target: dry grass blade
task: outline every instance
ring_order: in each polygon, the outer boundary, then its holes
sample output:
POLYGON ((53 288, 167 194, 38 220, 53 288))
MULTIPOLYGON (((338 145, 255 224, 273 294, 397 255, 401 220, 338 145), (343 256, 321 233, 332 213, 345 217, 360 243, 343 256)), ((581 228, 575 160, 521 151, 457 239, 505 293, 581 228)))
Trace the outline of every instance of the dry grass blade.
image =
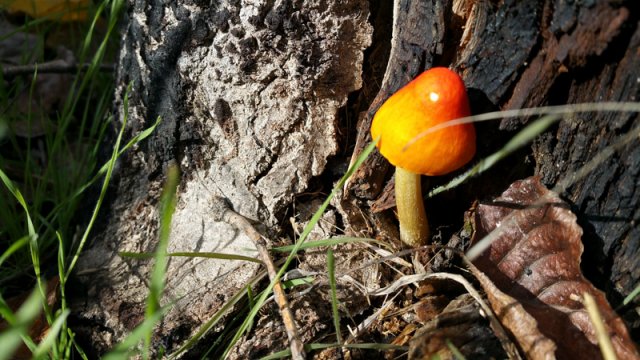
POLYGON ((423 137, 429 134, 448 127, 470 123, 486 121, 512 117, 523 117, 549 115, 557 115, 572 114, 584 112, 610 111, 613 112, 640 112, 640 103, 634 102, 604 102, 600 103, 587 103, 540 107, 500 111, 485 113, 457 119, 433 127, 427 130, 415 137, 405 145, 405 148, 410 147, 423 137))
POLYGON ((382 258, 389 261, 404 267, 407 268, 412 268, 413 265, 398 255, 391 252, 387 250, 365 243, 365 245, 382 258))
POLYGON ((592 323, 595 329, 600 349, 605 360, 616 360, 617 358, 610 338, 595 300, 593 296, 588 293, 583 293, 584 301, 584 305, 588 313, 592 323))
MULTIPOLYGON (((601 150, 599 154, 593 158, 578 171, 568 175, 559 181, 551 191, 556 193, 561 194, 570 186, 574 184, 585 176, 612 155, 617 150, 640 136, 640 127, 635 127, 633 130, 621 137, 613 144, 601 150)), ((496 228, 479 241, 472 246, 466 253, 467 258, 472 261, 490 247, 493 242, 497 239, 508 229, 515 225, 515 217, 511 214, 502 221, 502 226, 496 228)), ((529 207, 534 207, 542 205, 550 201, 549 196, 545 195, 529 207)))
POLYGON ((327 263, 329 282, 331 290, 331 300, 332 310, 334 325, 336 332, 336 338, 338 343, 342 343, 343 341, 340 328, 340 315, 338 309, 337 289, 335 273, 335 263, 333 251, 330 248, 327 253, 327 263))
MULTIPOLYGON (((289 339, 291 352, 291 357, 296 360, 306 359, 304 345, 300 339, 293 314, 289 306, 284 290, 280 281, 276 281, 273 288, 274 295, 289 339)), ((276 279, 277 271, 268 251, 265 241, 261 235, 250 223, 247 219, 234 211, 230 209, 226 209, 223 216, 224 220, 242 230, 245 234, 249 236, 256 246, 260 256, 267 269, 270 280, 276 279)))
MULTIPOLYGON (((409 284, 428 279, 443 279, 452 280, 461 284, 480 306, 489 320, 492 328, 502 345, 505 351, 510 357, 510 359, 520 359, 519 353, 499 321, 494 314, 491 307, 485 302, 480 294, 463 276, 456 274, 440 272, 440 273, 423 274, 405 275, 386 287, 380 289, 370 294, 373 295, 386 295, 392 293, 409 284)), ((472 267, 474 265, 468 264, 472 267)))

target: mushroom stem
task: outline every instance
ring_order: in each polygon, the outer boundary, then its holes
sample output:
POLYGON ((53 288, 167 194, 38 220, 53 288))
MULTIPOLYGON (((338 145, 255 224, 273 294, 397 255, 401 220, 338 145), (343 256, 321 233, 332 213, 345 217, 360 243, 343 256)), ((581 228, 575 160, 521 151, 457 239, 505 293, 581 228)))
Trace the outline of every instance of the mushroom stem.
POLYGON ((401 240, 406 244, 413 247, 423 245, 427 240, 429 236, 429 226, 424 207, 421 190, 421 175, 411 172, 396 166, 395 179, 395 189, 396 203, 399 222, 401 240))

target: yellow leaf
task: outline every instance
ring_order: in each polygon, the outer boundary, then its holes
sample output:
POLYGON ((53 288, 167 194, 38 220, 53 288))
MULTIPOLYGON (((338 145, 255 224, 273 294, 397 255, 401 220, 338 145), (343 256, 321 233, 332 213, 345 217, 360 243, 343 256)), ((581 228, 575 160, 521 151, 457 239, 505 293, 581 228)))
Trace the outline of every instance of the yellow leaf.
POLYGON ((0 7, 4 8, 11 13, 24 13, 36 19, 43 18, 48 18, 62 22, 79 21, 84 21, 87 17, 87 10, 90 4, 90 0, 0 0, 0 7))

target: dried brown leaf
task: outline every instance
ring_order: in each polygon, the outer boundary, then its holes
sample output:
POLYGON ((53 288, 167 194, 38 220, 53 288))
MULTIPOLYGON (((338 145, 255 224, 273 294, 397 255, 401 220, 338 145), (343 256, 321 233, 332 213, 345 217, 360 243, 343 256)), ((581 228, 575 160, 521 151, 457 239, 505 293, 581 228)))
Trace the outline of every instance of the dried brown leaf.
POLYGON ((537 321, 524 308, 517 300, 501 291, 495 286, 487 276, 471 265, 470 270, 478 280, 486 293, 491 307, 500 321, 511 333, 528 359, 537 360, 551 360, 555 358, 556 345, 539 330, 537 321))
POLYGON ((555 342, 558 348, 555 355, 559 358, 573 358, 579 353, 581 358, 597 359, 602 357, 597 345, 595 330, 581 301, 582 293, 589 293, 595 298, 619 359, 636 359, 640 358, 623 322, 611 308, 602 292, 594 287, 582 274, 580 268, 580 257, 583 251, 581 239, 582 229, 578 226, 576 217, 558 196, 544 187, 536 176, 515 183, 498 198, 492 202, 479 205, 475 213, 475 233, 471 243, 477 242, 496 228, 503 227, 496 241, 474 262, 493 282, 499 289, 517 300, 537 321, 539 330, 555 342))

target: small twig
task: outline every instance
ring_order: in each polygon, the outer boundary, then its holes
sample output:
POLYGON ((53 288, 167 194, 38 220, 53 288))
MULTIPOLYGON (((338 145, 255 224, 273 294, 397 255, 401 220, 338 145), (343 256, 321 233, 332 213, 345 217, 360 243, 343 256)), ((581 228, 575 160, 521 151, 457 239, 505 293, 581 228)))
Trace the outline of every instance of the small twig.
MULTIPOLYGON (((74 73, 79 70, 86 71, 93 65, 88 63, 82 64, 69 64, 59 60, 55 60, 53 61, 36 64, 18 65, 6 65, 2 66, 2 74, 6 77, 11 77, 21 75, 29 75, 35 73, 37 70, 37 73, 74 73)), ((101 71, 114 71, 115 67, 113 64, 100 64, 97 68, 101 71)))
MULTIPOLYGON (((271 281, 276 277, 277 271, 271 258, 265 242, 262 236, 245 217, 235 212, 226 205, 222 199, 217 199, 218 204, 214 204, 214 211, 218 210, 218 215, 224 221, 237 227, 245 233, 255 244, 258 250, 260 256, 267 269, 267 272, 271 281)), ((274 295, 286 330, 290 345, 292 359, 299 360, 307 359, 304 349, 304 345, 300 339, 293 315, 288 303, 284 290, 280 281, 277 281, 273 288, 274 295)))

